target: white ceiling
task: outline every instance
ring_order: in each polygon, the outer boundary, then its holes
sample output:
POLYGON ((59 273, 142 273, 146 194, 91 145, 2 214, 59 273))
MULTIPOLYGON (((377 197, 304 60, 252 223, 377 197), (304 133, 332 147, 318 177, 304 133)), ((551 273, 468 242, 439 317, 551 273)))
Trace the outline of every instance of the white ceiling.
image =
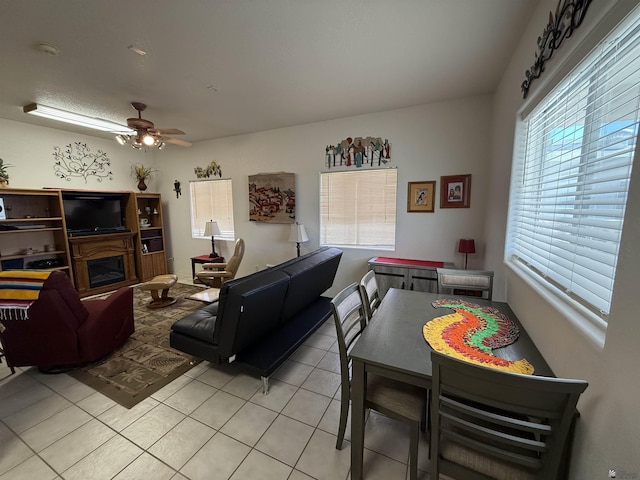
POLYGON ((494 91, 523 28, 538 0, 107 0, 0 0, 0 117, 13 120, 99 136, 107 135, 22 113, 22 106, 34 102, 126 124, 126 118, 137 115, 128 104, 135 100, 149 105, 143 116, 154 122, 157 128, 181 128, 187 135, 179 137, 192 142, 387 110, 494 91), (61 49, 58 56, 44 55, 33 46, 44 41, 61 49), (141 57, 127 48, 132 44, 148 53, 141 57))

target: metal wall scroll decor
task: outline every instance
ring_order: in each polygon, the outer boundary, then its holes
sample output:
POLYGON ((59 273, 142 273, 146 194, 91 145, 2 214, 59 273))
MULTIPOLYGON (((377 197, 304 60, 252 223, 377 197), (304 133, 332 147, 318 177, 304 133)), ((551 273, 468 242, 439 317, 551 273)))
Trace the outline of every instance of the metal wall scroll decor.
POLYGON ((355 167, 360 168, 367 165, 371 167, 385 165, 391 161, 390 153, 391 145, 386 138, 383 140, 379 137, 355 137, 357 138, 348 137, 335 145, 328 145, 325 150, 325 164, 328 168, 341 167, 355 167))
POLYGON ((56 176, 69 182, 73 178, 84 178, 85 182, 91 177, 102 183, 103 179, 113 180, 113 174, 110 169, 111 163, 105 152, 98 150, 97 153, 92 153, 86 143, 78 142, 67 144, 64 150, 59 147, 54 147, 54 163, 53 167, 56 176))
POLYGON ((525 73, 525 79, 521 86, 523 94, 523 98, 526 98, 532 81, 540 77, 544 69, 545 62, 551 58, 555 50, 559 48, 565 39, 570 37, 575 29, 581 25, 591 1, 592 0, 559 0, 555 13, 549 12, 549 21, 541 36, 538 37, 537 42, 538 49, 535 54, 535 62, 525 73))

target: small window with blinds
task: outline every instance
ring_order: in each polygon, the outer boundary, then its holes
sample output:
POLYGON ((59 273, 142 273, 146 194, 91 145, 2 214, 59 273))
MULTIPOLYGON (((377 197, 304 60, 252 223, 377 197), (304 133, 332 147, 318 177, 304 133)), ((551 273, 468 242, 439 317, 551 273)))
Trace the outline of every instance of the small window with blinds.
POLYGON ((344 171, 321 173, 320 180, 320 245, 389 250, 395 250, 396 212, 397 170, 393 169, 365 169, 354 171, 344 171))
POLYGON ((615 30, 534 108, 519 125, 513 164, 505 260, 517 263, 564 299, 578 302, 606 321, 610 309, 630 178, 638 140, 640 97, 640 15, 636 8, 634 18, 629 18, 615 30))
POLYGON ((207 221, 216 221, 221 232, 221 235, 216 235, 216 239, 235 240, 233 209, 232 184, 230 179, 220 179, 216 180, 212 180, 190 181, 190 188, 191 210, 191 222, 192 238, 206 238, 210 239, 210 237, 204 237, 205 225, 207 221))

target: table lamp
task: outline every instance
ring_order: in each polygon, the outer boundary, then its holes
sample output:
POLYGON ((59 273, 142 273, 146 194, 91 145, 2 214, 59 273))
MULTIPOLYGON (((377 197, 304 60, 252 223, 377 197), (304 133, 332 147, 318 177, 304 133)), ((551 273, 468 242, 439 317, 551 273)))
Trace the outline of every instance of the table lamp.
POLYGON ((476 253, 474 239, 459 239, 458 253, 465 253, 465 263, 464 268, 467 269, 467 262, 469 253, 476 253))
POLYGON ((204 236, 211 236, 212 251, 209 255, 210 258, 215 258, 220 256, 215 252, 215 245, 214 241, 215 235, 220 235, 221 232, 216 221, 211 220, 211 221, 205 223, 205 227, 204 236))
POLYGON ((290 234, 288 241, 292 243, 296 243, 297 247, 297 256, 300 257, 300 243, 303 243, 309 240, 304 225, 296 222, 295 224, 291 225, 291 229, 290 234))

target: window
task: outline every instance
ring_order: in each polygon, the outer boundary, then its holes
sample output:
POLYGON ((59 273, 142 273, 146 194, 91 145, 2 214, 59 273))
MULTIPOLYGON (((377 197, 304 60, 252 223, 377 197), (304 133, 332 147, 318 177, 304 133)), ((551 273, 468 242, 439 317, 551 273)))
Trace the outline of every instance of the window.
POLYGON ((219 239, 231 240, 235 239, 233 215, 232 183, 230 179, 222 179, 218 180, 190 181, 190 188, 191 210, 191 229, 193 238, 204 238, 205 222, 212 220, 217 221, 221 233, 215 237, 219 239))
POLYGON ((342 247, 371 248, 389 250, 395 249, 397 169, 375 169, 371 170, 345 171, 326 173, 321 173, 320 182, 320 244, 342 247))
POLYGON ((640 16, 636 13, 616 29, 533 109, 520 124, 513 167, 505 259, 524 268, 528 275, 532 275, 569 303, 576 301, 606 321, 610 308, 630 177, 637 144, 640 98, 640 16))

